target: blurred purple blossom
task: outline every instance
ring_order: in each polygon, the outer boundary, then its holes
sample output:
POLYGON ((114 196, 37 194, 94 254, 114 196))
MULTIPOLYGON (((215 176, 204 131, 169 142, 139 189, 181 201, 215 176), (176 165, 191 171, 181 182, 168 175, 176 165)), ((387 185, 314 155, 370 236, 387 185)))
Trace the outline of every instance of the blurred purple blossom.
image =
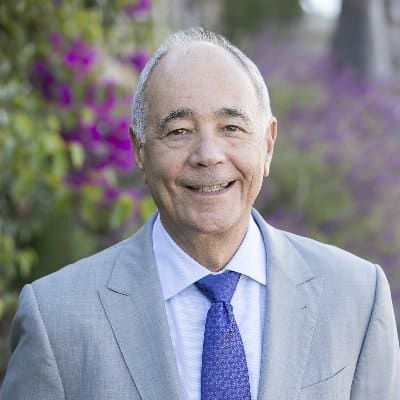
POLYGON ((151 0, 136 0, 135 4, 129 5, 124 8, 124 10, 125 14, 129 16, 137 19, 141 19, 146 18, 151 10, 151 0))
POLYGON ((96 61, 97 54, 94 46, 90 45, 81 39, 75 39, 65 53, 64 57, 64 61, 67 67, 71 68, 75 73, 77 78, 82 78, 86 77, 93 67, 96 61))
POLYGON ((54 31, 49 34, 49 38, 53 48, 58 50, 63 43, 63 37, 60 32, 54 31))
POLYGON ((71 88, 68 85, 64 84, 60 84, 59 89, 59 96, 58 101, 61 107, 67 107, 72 105, 73 97, 71 88))
POLYGON ((111 184, 103 180, 96 182, 103 187, 105 191, 103 199, 103 203, 112 203, 116 201, 121 195, 126 195, 133 199, 139 199, 143 198, 144 194, 142 190, 138 190, 136 187, 123 188, 111 184))
POLYGON ((31 69, 30 76, 30 80, 33 86, 41 92, 43 96, 46 100, 51 101, 54 99, 54 88, 58 83, 55 75, 49 63, 45 60, 39 60, 34 63, 31 69))
POLYGON ((112 186, 107 185, 105 189, 104 200, 107 202, 113 202, 118 199, 118 198, 120 195, 120 191, 121 191, 118 187, 112 186))
POLYGON ((55 103, 62 107, 71 107, 73 100, 73 94, 71 88, 66 84, 61 82, 59 78, 57 78, 50 64, 45 60, 38 60, 32 67, 30 74, 30 79, 33 87, 37 89, 42 95, 46 101, 55 103))
POLYGON ((121 171, 131 171, 134 165, 134 155, 129 135, 129 122, 128 118, 116 118, 110 115, 97 115, 95 121, 90 124, 84 124, 77 126, 73 129, 63 131, 63 138, 68 142, 78 142, 84 147, 87 157, 83 168, 89 172, 92 170, 101 171, 108 168, 112 168, 121 171))
POLYGON ((88 85, 85 92, 84 101, 86 105, 90 107, 94 110, 96 114, 101 115, 107 114, 111 113, 115 106, 119 104, 120 100, 118 97, 117 89, 116 85, 112 82, 108 82, 100 85, 88 85))
POLYGON ((130 59, 131 64, 133 65, 138 72, 141 72, 145 66, 149 58, 149 54, 147 50, 143 48, 140 48, 134 53, 130 59))

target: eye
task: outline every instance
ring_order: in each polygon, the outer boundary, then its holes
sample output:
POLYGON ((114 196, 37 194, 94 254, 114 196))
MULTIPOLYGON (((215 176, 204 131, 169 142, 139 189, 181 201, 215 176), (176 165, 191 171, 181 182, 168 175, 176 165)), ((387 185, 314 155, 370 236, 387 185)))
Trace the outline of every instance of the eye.
POLYGON ((188 131, 190 130, 188 130, 184 128, 180 128, 173 130, 170 132, 169 131, 169 135, 176 136, 182 136, 190 132, 188 131))
POLYGON ((222 130, 220 131, 229 136, 236 137, 242 137, 247 133, 248 133, 247 129, 241 126, 233 124, 227 124, 229 125, 225 125, 220 129, 222 130))
POLYGON ((224 129, 230 132, 236 132, 242 130, 239 126, 233 125, 228 125, 224 127, 224 129))

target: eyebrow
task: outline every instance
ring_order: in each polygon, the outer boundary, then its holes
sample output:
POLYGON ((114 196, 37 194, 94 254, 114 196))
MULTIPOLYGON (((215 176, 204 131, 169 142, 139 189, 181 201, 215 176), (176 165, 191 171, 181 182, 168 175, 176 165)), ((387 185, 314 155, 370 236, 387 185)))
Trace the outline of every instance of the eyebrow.
POLYGON ((161 132, 165 129, 166 125, 171 121, 176 119, 180 119, 187 118, 193 116, 193 112, 191 109, 187 108, 177 108, 172 110, 167 114, 163 117, 161 119, 159 122, 158 127, 158 131, 161 132))
POLYGON ((217 111, 216 111, 215 115, 221 117, 232 117, 239 118, 251 126, 251 122, 250 118, 246 112, 240 109, 236 108, 228 108, 224 107, 217 111))

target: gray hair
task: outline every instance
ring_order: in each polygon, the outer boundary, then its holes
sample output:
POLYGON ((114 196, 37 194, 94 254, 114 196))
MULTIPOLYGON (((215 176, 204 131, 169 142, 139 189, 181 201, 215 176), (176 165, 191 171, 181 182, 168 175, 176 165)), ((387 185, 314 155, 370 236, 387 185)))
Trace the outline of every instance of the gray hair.
POLYGON ((228 51, 240 61, 247 71, 254 84, 259 101, 259 104, 265 121, 269 121, 272 117, 268 91, 264 80, 257 67, 243 52, 233 45, 223 36, 207 30, 201 27, 197 27, 184 31, 179 31, 169 36, 161 45, 149 60, 139 76, 137 83, 133 101, 132 114, 132 125, 134 129, 137 140, 143 145, 145 141, 145 127, 148 110, 148 104, 146 104, 145 95, 146 85, 154 69, 165 55, 172 49, 197 42, 204 42, 214 44, 228 51))

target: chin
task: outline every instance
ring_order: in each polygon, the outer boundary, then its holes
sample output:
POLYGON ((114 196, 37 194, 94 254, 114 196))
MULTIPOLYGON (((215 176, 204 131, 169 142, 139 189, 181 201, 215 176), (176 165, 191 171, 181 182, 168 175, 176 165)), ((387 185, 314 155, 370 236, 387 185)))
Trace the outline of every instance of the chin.
MULTIPOLYGON (((235 229, 240 229, 242 219, 232 213, 231 210, 224 210, 217 213, 216 212, 210 213, 203 213, 196 215, 191 218, 187 220, 192 227, 200 233, 213 235, 222 234, 228 231, 235 229)), ((248 219, 246 216, 246 221, 243 223, 247 224, 248 219)))

